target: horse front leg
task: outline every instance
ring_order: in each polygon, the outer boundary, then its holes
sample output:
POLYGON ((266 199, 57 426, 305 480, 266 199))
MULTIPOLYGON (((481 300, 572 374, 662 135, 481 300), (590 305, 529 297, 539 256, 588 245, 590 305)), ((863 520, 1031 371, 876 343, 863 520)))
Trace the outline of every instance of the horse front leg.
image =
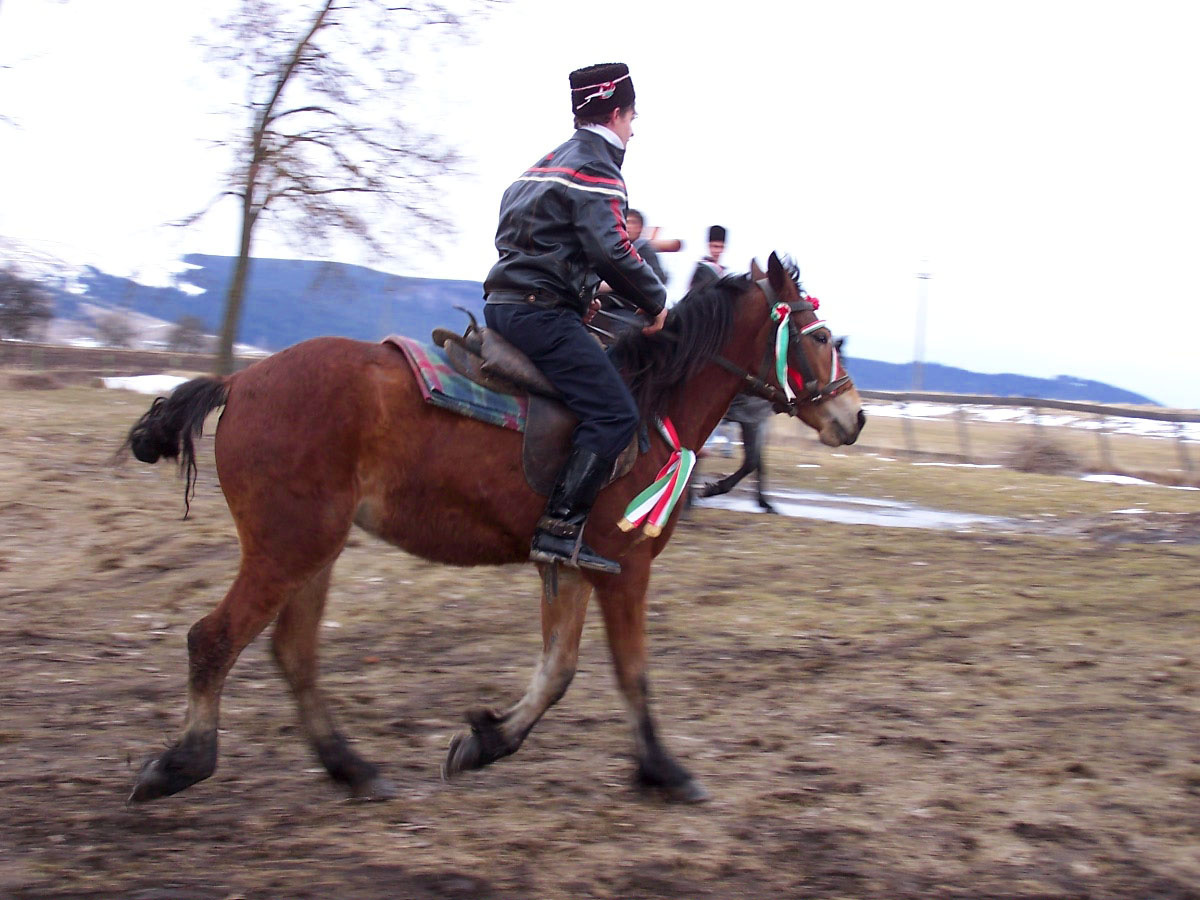
POLYGON ((637 758, 636 782, 641 788, 658 791, 673 802, 698 803, 710 799, 709 793, 662 745, 650 710, 645 629, 646 601, 650 562, 647 557, 644 562, 625 561, 623 574, 597 584, 597 594, 604 619, 617 681, 626 701, 635 738, 637 758))
POLYGON ((471 730, 454 736, 442 769, 443 777, 448 779, 463 771, 481 768, 518 750, 526 736, 546 711, 564 695, 574 677, 578 660, 580 639, 592 588, 577 570, 558 567, 556 593, 548 577, 548 567, 539 566, 543 579, 541 613, 543 646, 540 659, 524 697, 502 714, 489 709, 472 710, 466 715, 471 730))

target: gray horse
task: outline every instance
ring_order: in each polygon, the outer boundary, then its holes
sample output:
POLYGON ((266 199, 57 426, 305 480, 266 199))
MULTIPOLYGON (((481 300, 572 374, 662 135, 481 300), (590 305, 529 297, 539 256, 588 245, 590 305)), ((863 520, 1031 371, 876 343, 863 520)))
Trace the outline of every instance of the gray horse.
POLYGON ((773 414, 771 402, 763 398, 743 393, 735 397, 722 421, 734 422, 741 426, 744 456, 742 466, 731 474, 700 487, 698 491, 698 497, 711 497, 729 492, 743 479, 752 472, 757 473, 757 501, 760 508, 769 513, 778 512, 767 499, 763 453, 768 418, 773 414))

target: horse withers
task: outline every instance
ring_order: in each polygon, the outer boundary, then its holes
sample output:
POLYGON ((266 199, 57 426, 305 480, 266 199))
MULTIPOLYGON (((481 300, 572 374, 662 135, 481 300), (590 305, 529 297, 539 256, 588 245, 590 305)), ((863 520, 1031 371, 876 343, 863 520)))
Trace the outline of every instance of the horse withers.
MULTIPOLYGON (((272 653, 296 700, 303 732, 331 777, 362 799, 391 797, 395 788, 339 732, 317 685, 318 635, 332 571, 354 525, 416 556, 458 566, 526 562, 542 502, 521 473, 521 435, 426 403, 407 362, 389 345, 321 337, 292 346, 231 376, 195 378, 154 403, 131 430, 126 444, 139 460, 177 459, 190 484, 195 472, 194 440, 211 410, 224 406, 215 435, 215 467, 239 536, 242 560, 223 600, 188 631, 187 713, 181 736, 141 768, 129 801, 145 801, 176 793, 211 775, 217 764, 219 703, 225 679, 242 650, 270 623, 272 653)), ((679 303, 658 335, 625 334, 612 349, 646 420, 670 419, 684 448, 700 448, 740 389, 753 383, 812 427, 829 447, 853 443, 865 421, 856 390, 840 369, 832 339, 774 253, 764 274, 755 264, 751 276, 731 276, 679 303), (797 372, 812 373, 803 386, 789 383, 797 372), (775 360, 774 347, 786 346, 786 359, 775 360)), ((558 568, 554 590, 544 589, 541 607, 543 650, 523 698, 504 711, 478 709, 467 714, 470 728, 456 737, 442 766, 447 778, 513 754, 547 709, 565 693, 574 676, 585 613, 592 594, 598 598, 618 684, 628 705, 636 746, 636 782, 680 802, 705 799, 705 788, 662 746, 649 705, 645 624, 650 566, 672 536, 677 511, 655 537, 620 530, 617 525, 630 501, 652 482, 674 450, 652 429, 651 445, 629 472, 601 491, 588 526, 588 541, 599 553, 622 562, 619 575, 558 568)))

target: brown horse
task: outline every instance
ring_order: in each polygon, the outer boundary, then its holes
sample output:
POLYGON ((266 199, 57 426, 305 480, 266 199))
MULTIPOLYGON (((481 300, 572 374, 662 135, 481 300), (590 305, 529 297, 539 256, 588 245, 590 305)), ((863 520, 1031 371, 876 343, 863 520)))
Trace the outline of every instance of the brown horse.
MULTIPOLYGON (((209 776, 216 769, 219 702, 224 680, 242 650, 273 620, 272 652, 298 704, 303 730, 329 774, 360 798, 387 798, 395 788, 338 733, 317 685, 318 630, 333 567, 354 525, 424 559, 455 565, 507 564, 527 560, 534 527, 545 501, 527 486, 521 465, 521 435, 425 404, 406 360, 392 347, 338 338, 319 338, 300 343, 227 378, 201 377, 183 384, 166 399, 159 398, 131 430, 127 445, 142 462, 177 458, 190 483, 195 471, 193 436, 200 434, 207 413, 224 405, 214 442, 218 475, 242 545, 239 573, 221 603, 189 630, 188 715, 180 739, 143 765, 129 800, 144 801, 176 793, 209 776)), ((613 349, 644 414, 670 416, 684 448, 699 449, 739 390, 751 383, 783 404, 774 366, 772 309, 792 308, 788 365, 808 382, 788 404, 830 447, 854 442, 864 422, 859 399, 848 378, 835 379, 838 363, 829 331, 810 327, 817 318, 774 253, 765 274, 754 264, 751 276, 730 277, 676 305, 660 335, 630 334, 613 349)), ((652 562, 671 538, 675 516, 654 539, 617 529, 629 501, 653 479, 670 454, 664 440, 652 431, 651 446, 629 473, 601 492, 588 524, 588 540, 597 551, 622 563, 617 575, 559 569, 554 589, 544 588, 541 606, 543 651, 524 698, 502 713, 481 709, 467 713, 470 730, 455 737, 442 768, 445 776, 487 765, 516 751, 529 731, 572 682, 587 604, 593 591, 599 598, 618 684, 628 704, 636 740, 638 784, 684 802, 705 799, 705 791, 659 742, 647 697, 646 596, 652 562)))

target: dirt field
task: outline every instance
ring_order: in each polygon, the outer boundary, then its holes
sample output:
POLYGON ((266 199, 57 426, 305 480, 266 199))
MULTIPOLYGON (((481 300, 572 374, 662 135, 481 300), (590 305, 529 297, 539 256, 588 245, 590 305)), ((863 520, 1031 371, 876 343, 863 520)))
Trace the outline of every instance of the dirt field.
POLYGON ((261 640, 244 653, 225 690, 221 763, 214 777, 175 797, 130 809, 123 802, 139 762, 176 731, 182 717, 186 629, 216 603, 230 581, 238 553, 205 438, 192 517, 182 522, 182 486, 168 467, 110 466, 108 458, 149 397, 73 386, 54 390, 0 390, 0 898, 173 898, 979 898, 1200 898, 1200 494, 1164 488, 1113 486, 995 470, 925 468, 773 437, 770 453, 774 484, 905 500, 1020 519, 1009 531, 957 533, 846 526, 701 508, 657 563, 651 610, 652 685, 664 738, 715 796, 705 807, 667 807, 629 787, 631 740, 596 613, 588 624, 577 681, 514 757, 445 785, 437 769, 466 708, 505 704, 520 694, 538 652, 537 589, 531 569, 454 571, 417 561, 360 536, 339 561, 324 633, 323 677, 346 732, 399 786, 400 798, 380 805, 347 802, 298 737, 293 708, 261 640))

